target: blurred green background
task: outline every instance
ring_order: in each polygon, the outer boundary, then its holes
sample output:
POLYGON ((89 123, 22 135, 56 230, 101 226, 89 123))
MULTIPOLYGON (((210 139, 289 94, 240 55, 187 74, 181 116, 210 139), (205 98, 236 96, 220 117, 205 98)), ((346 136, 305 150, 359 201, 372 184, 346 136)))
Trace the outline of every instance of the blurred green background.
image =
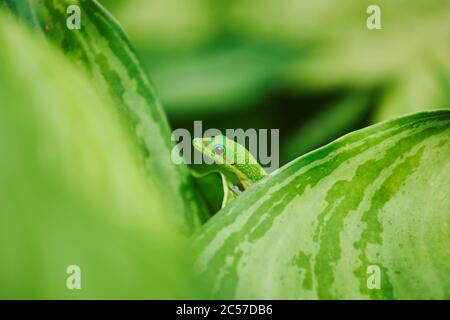
POLYGON ((101 1, 117 18, 128 34, 156 87, 173 127, 192 129, 193 120, 203 120, 205 128, 280 128, 281 164, 322 145, 346 133, 378 121, 417 111, 450 106, 450 22, 448 18, 450 2, 445 0, 382 1, 350 0, 339 1, 323 0, 310 1, 296 0, 107 0, 101 1), (369 14, 365 12, 370 4, 380 5, 382 30, 369 30, 365 24, 369 14))

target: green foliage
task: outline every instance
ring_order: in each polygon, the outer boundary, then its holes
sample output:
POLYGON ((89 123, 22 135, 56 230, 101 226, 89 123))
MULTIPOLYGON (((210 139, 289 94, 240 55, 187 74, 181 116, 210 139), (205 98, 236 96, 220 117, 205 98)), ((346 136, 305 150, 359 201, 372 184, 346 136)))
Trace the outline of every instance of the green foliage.
POLYGON ((96 93, 95 84, 73 66, 59 53, 0 12, 0 109, 0 257, 0 298, 192 298, 202 292, 198 286, 194 286, 189 274, 188 257, 182 252, 184 245, 173 230, 166 214, 169 210, 163 200, 159 186, 145 179, 145 171, 128 130, 115 111, 108 96, 96 93), (66 268, 73 264, 80 265, 82 273, 82 290, 71 291, 66 288, 66 268))
MULTIPOLYGON (((365 25, 367 1, 349 0, 339 3, 331 1, 249 0, 224 1, 206 0, 162 0, 107 1, 134 40, 144 66, 116 20, 94 0, 0 0, 11 14, 0 13, 0 275, 0 298, 169 298, 382 299, 429 298, 450 299, 450 275, 449 227, 450 111, 445 110, 395 117, 412 112, 449 106, 450 96, 447 1, 383 1, 383 30, 369 31, 365 25), (220 176, 211 174, 194 181, 187 167, 171 162, 170 125, 146 73, 147 68, 153 75, 174 125, 191 128, 193 120, 204 120, 204 128, 281 128, 281 160, 295 159, 245 191, 219 212, 222 192, 220 176), (74 263, 82 269, 82 290, 67 290, 65 269, 74 263), (70 31, 66 28, 67 5, 76 4, 82 8, 82 29, 70 31), (381 288, 369 290, 370 266, 380 269, 381 288), (341 135, 379 120, 396 119, 371 126, 326 144, 341 135), (216 214, 205 224, 206 211, 216 214), (192 273, 193 260, 200 278, 192 273), (192 239, 179 234, 188 234, 197 231, 192 239)), ((196 166, 190 169, 207 172, 210 168, 196 166)))
MULTIPOLYGON (((210 119, 215 127, 239 127, 282 128, 282 161, 291 160, 343 134, 376 122, 415 112, 448 107, 448 99, 444 93, 450 90, 449 82, 441 81, 442 75, 450 71, 448 42, 450 26, 447 14, 449 2, 445 0, 430 2, 426 0, 380 1, 376 3, 366 0, 347 0, 339 2, 328 0, 307 1, 273 0, 235 0, 231 1, 197 0, 187 3, 182 0, 117 0, 104 2, 124 25, 156 83, 166 110, 177 126, 188 127, 194 119, 210 119), (357 96, 367 101, 364 108, 356 104, 349 114, 357 116, 345 122, 347 114, 343 107, 337 117, 341 125, 329 126, 319 136, 306 130, 326 118, 330 109, 339 109, 341 96, 357 96), (369 30, 366 25, 368 5, 380 5, 382 30, 369 30), (311 104, 311 99, 318 96, 340 97, 311 104), (236 125, 230 121, 239 117, 252 119, 250 124, 246 121, 237 121, 236 125), (285 109, 297 109, 295 117, 285 109), (297 150, 294 142, 299 142, 300 146, 297 150)), ((315 126, 313 132, 321 130, 315 126)))
POLYGON ((198 267, 217 298, 260 299, 450 299, 450 253, 449 249, 450 202, 448 173, 450 169, 450 111, 439 111, 429 113, 421 113, 377 125, 348 135, 286 165, 268 178, 257 184, 212 218, 197 235, 195 246, 199 252, 198 267), (381 288, 370 290, 367 285, 370 275, 367 271, 372 264, 381 270, 381 288))
POLYGON ((297 155, 306 153, 325 144, 329 141, 337 138, 341 135, 348 131, 360 121, 369 107, 368 99, 365 95, 361 95, 348 97, 337 103, 319 114, 291 135, 287 140, 283 148, 283 158, 294 159, 297 155))
POLYGON ((75 63, 84 66, 96 81, 96 85, 112 97, 115 106, 129 123, 130 131, 134 133, 148 172, 148 178, 164 190, 163 194, 170 208, 169 213, 185 234, 189 234, 199 226, 203 217, 203 207, 192 190, 192 182, 189 172, 185 166, 176 166, 170 159, 172 145, 170 139, 171 132, 165 115, 150 83, 124 33, 115 20, 95 1, 68 1, 52 0, 26 1, 6 0, 6 2, 15 13, 27 22, 32 22, 48 39, 61 48, 66 55, 75 63), (67 15, 66 10, 70 3, 79 5, 82 11, 82 26, 80 30, 72 31, 68 30, 66 24, 67 15))
POLYGON ((167 112, 180 116, 204 114, 216 114, 222 112, 230 112, 251 106, 252 102, 257 102, 277 89, 273 82, 282 67, 286 65, 292 55, 289 51, 275 48, 263 44, 234 41, 228 41, 224 43, 212 45, 190 53, 173 54, 167 53, 162 56, 142 53, 146 63, 154 78, 158 80, 158 89, 164 100, 167 112))
MULTIPOLYGON (((163 57, 174 51, 184 53, 158 69, 155 79, 162 82, 163 101, 170 103, 166 107, 175 114, 179 111, 183 112, 194 104, 192 100, 187 101, 184 110, 177 100, 177 107, 172 111, 173 92, 168 84, 180 77, 201 83, 212 77, 208 71, 184 69, 175 74, 170 71, 180 63, 192 65, 198 60, 196 53, 201 54, 205 47, 217 45, 217 51, 225 53, 229 50, 227 43, 229 38, 265 44, 273 49, 292 54, 289 59, 281 56, 260 66, 260 70, 277 69, 268 88, 258 91, 261 100, 267 90, 287 89, 306 94, 319 91, 324 94, 336 88, 364 89, 375 86, 386 85, 388 95, 398 90, 398 103, 381 104, 372 121, 378 121, 417 111, 446 106, 447 101, 441 99, 439 92, 440 88, 439 73, 450 69, 448 40, 450 27, 448 16, 449 2, 445 0, 432 1, 422 0, 373 1, 365 0, 346 0, 338 2, 331 0, 308 1, 274 0, 237 0, 232 1, 200 0, 190 1, 188 6, 183 0, 115 0, 112 9, 144 55, 149 52, 157 52, 147 59, 153 61, 158 53, 163 57), (380 6, 382 30, 370 30, 366 27, 367 7, 373 4, 380 6), (412 99, 411 95, 420 96, 417 100, 412 99)), ((262 59, 266 54, 265 50, 260 50, 254 54, 262 59)), ((213 99, 210 105, 211 110, 222 102, 213 99)), ((192 90, 190 97, 199 90, 189 85, 185 90, 192 90)), ((220 66, 221 55, 216 53, 217 58, 211 57, 220 66)), ((242 76, 243 72, 235 72, 236 83, 242 76)), ((228 71, 229 67, 225 66, 214 74, 228 71)), ((235 104, 229 107, 235 110, 239 107, 235 104)), ((246 61, 250 64, 258 57, 246 61)), ((224 100, 228 100, 228 95, 222 95, 224 100)), ((235 67, 242 65, 236 61, 235 67)), ((202 95, 197 98, 202 102, 202 95)), ((239 103, 243 108, 247 105, 239 103)))

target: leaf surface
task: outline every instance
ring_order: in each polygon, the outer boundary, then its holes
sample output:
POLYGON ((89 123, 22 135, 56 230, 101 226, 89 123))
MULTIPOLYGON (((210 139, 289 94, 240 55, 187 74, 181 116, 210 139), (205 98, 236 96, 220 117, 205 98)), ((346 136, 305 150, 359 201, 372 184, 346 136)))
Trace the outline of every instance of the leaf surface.
POLYGON ((148 173, 148 178, 158 185, 169 207, 168 213, 179 227, 187 234, 196 229, 204 218, 204 207, 196 196, 189 171, 185 165, 176 165, 171 159, 172 144, 170 127, 152 85, 144 72, 136 55, 124 32, 114 18, 95 1, 78 0, 74 1, 62 0, 29 0, 25 1, 5 0, 6 4, 20 17, 26 21, 38 26, 39 30, 56 45, 76 64, 88 70, 95 81, 98 89, 105 91, 112 97, 112 107, 116 107, 124 117, 135 137, 148 173), (81 29, 69 30, 66 24, 67 18, 71 15, 66 12, 69 5, 78 5, 80 9, 81 29))
POLYGON ((209 221, 197 235, 195 246, 200 255, 197 262, 198 270, 212 286, 215 296, 223 298, 326 299, 385 299, 450 298, 450 193, 450 110, 416 114, 376 125, 345 136, 326 146, 293 161, 252 187, 209 221), (379 271, 381 285, 380 289, 372 289, 368 282, 372 283, 372 267, 379 271))
POLYGON ((112 100, 94 89, 94 85, 84 73, 77 69, 59 52, 28 32, 0 10, 0 160, 0 297, 4 299, 29 299, 190 298, 198 295, 200 289, 189 274, 186 251, 178 233, 174 231, 166 213, 168 209, 161 196, 159 186, 145 179, 145 170, 132 141, 132 137, 110 104, 112 100), (69 275, 65 272, 70 265, 79 265, 81 290, 69 290, 66 285, 69 275))

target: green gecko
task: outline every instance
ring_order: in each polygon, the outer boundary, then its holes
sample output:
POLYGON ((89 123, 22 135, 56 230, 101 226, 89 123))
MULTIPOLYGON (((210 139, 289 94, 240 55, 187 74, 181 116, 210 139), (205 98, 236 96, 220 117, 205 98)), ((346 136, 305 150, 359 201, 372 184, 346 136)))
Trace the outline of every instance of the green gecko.
POLYGON ((252 185, 265 177, 267 173, 259 164, 246 148, 223 135, 216 135, 218 136, 203 138, 194 138, 192 142, 194 148, 215 162, 215 164, 222 177, 224 196, 222 203, 222 208, 234 199, 243 191, 247 189, 252 185))

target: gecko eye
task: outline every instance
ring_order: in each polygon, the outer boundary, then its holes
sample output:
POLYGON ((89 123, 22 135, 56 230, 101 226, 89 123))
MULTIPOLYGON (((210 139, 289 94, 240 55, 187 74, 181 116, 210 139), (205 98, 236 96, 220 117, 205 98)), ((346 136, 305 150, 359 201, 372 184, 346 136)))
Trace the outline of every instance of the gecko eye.
POLYGON ((214 149, 217 155, 219 155, 223 154, 224 150, 223 146, 221 145, 216 145, 215 144, 214 149))

